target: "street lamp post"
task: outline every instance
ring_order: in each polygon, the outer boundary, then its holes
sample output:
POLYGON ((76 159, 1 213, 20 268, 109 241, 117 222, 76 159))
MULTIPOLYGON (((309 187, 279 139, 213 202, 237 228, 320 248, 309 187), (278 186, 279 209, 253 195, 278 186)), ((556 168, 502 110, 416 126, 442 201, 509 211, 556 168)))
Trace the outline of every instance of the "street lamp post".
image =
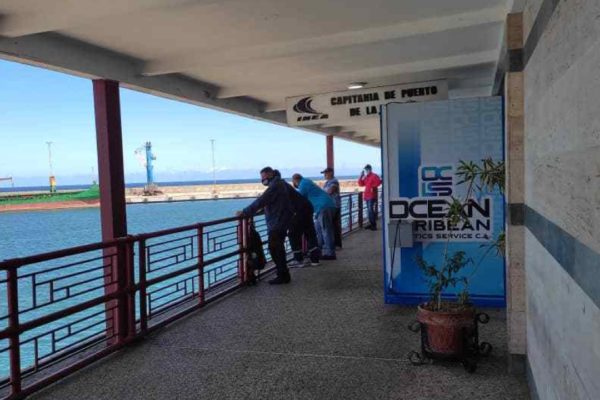
POLYGON ((46 143, 48 147, 49 170, 49 178, 50 192, 55 194, 56 190, 56 180, 53 171, 52 157, 52 153, 51 146, 53 142, 51 141, 47 141, 46 143))
POLYGON ((213 184, 213 188, 212 193, 213 191, 213 196, 216 196, 216 176, 215 157, 215 150, 214 145, 215 139, 210 139, 211 143, 212 159, 212 166, 213 184))

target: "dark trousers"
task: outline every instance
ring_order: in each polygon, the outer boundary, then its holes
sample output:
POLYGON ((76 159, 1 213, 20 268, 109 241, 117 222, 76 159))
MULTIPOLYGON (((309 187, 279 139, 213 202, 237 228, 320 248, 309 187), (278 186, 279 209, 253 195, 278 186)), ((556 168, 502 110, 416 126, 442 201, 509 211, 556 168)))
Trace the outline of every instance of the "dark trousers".
POLYGON ((335 246, 341 248, 342 246, 342 235, 341 214, 341 208, 338 207, 334 216, 334 238, 335 246))
POLYGON ((333 219, 334 221, 335 208, 324 208, 315 215, 315 226, 317 233, 318 240, 323 256, 336 256, 335 248, 334 231, 334 226, 333 219))
POLYGON ((368 217, 369 223, 372 228, 376 228, 377 222, 377 199, 373 199, 371 200, 366 200, 367 205, 368 217))
POLYGON ((289 234, 290 244, 296 261, 302 261, 304 257, 302 246, 302 237, 306 238, 308 252, 312 262, 319 262, 319 250, 316 233, 313 221, 312 215, 295 215, 290 223, 289 234))
POLYGON ((271 257, 276 266, 277 274, 278 277, 283 278, 289 277, 289 271, 287 265, 287 260, 285 248, 285 239, 286 235, 285 232, 273 231, 268 231, 268 246, 271 257))

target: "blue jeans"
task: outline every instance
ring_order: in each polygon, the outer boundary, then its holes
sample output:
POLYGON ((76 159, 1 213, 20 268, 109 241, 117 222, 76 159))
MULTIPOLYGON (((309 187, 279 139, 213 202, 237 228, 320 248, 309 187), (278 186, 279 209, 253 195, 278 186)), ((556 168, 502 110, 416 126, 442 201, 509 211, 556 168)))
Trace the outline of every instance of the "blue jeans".
POLYGON ((370 200, 366 200, 368 214, 368 218, 370 225, 374 228, 376 228, 377 222, 377 213, 376 209, 377 203, 377 199, 374 199, 370 200))
POLYGON ((327 256, 335 256, 335 234, 334 219, 336 211, 336 208, 324 208, 315 215, 315 224, 319 245, 322 250, 322 255, 327 256))

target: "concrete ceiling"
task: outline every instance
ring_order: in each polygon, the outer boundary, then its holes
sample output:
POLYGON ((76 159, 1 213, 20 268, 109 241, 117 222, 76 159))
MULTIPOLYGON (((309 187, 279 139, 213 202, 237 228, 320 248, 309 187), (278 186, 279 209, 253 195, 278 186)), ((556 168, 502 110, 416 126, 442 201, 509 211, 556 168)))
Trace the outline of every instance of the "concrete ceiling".
MULTIPOLYGON (((374 86, 447 78, 451 97, 490 95, 501 47, 506 14, 516 6, 509 0, 138 0, 1 0, 0 5, 0 57, 38 65, 87 77, 113 79, 130 88, 285 125, 285 97, 344 90, 350 82, 363 81, 374 86)), ((367 144, 379 144, 378 122, 374 120, 348 126, 320 126, 312 130, 367 144)))

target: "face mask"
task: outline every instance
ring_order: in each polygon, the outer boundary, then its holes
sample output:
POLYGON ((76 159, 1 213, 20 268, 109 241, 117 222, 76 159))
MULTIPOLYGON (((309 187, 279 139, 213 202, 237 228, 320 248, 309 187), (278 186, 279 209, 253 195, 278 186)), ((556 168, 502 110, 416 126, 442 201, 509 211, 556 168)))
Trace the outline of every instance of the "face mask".
POLYGON ((366 169, 363 170, 364 175, 368 175, 370 171, 366 169))
POLYGON ((268 179, 264 179, 261 181, 264 186, 268 186, 270 182, 270 179, 266 178, 268 179))

